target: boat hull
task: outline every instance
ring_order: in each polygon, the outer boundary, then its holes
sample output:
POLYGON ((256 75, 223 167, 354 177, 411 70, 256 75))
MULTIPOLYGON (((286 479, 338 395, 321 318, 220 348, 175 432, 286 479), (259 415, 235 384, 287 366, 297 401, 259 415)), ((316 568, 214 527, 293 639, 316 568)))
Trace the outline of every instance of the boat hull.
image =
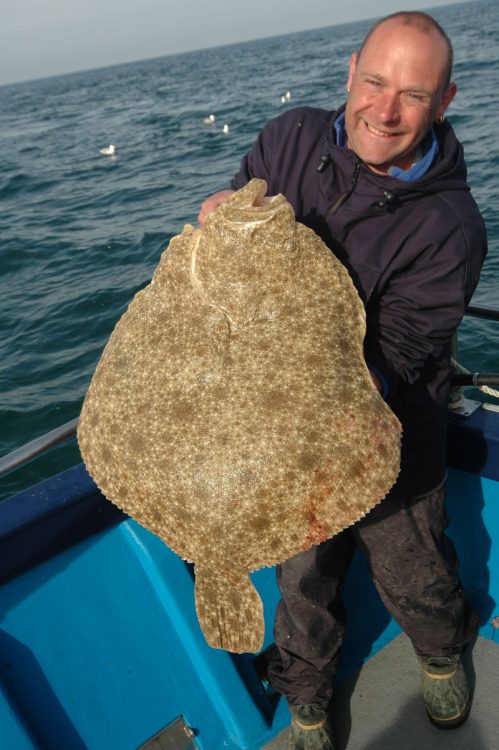
MULTIPOLYGON (((235 655, 208 647, 198 624, 194 604, 192 568, 176 556, 160 540, 120 512, 100 494, 82 465, 78 465, 0 504, 0 610, 3 616, 0 634, 0 729, 5 747, 14 750, 63 747, 67 750, 137 750, 160 732, 178 732, 189 726, 184 746, 210 750, 237 748, 256 750, 271 740, 289 721, 287 707, 268 686, 262 673, 263 656, 235 655)), ((499 414, 482 409, 467 421, 453 420, 449 432, 449 532, 459 552, 464 589, 481 618, 481 635, 492 640, 496 632, 490 623, 499 595, 499 414)), ((344 590, 350 625, 339 680, 344 678, 401 632, 383 607, 372 584, 362 557, 356 556, 344 590)), ((272 644, 272 622, 278 596, 274 569, 264 569, 251 576, 264 602, 266 625, 264 649, 272 644)))

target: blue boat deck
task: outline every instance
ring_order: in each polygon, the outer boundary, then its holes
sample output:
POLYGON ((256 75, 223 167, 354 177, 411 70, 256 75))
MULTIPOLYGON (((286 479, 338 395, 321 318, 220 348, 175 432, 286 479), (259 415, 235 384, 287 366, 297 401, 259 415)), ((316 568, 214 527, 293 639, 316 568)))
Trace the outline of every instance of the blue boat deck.
MULTIPOLYGON (((198 625, 194 604, 192 568, 177 557, 159 539, 122 514, 102 497, 81 464, 0 504, 0 746, 6 750, 167 750, 257 750, 283 747, 289 715, 285 702, 269 689, 260 670, 261 660, 251 654, 235 655, 209 648, 198 625)), ((499 614, 499 414, 484 409, 465 422, 455 424, 450 433, 450 466, 449 483, 448 509, 451 520, 449 532, 459 552, 464 588, 482 623, 476 650, 477 689, 472 717, 463 728, 444 736, 428 724, 419 698, 417 665, 404 637, 382 605, 368 575, 364 559, 357 555, 347 577, 344 597, 350 625, 343 651, 344 656, 335 706, 339 750, 425 750, 437 748, 492 750, 499 748, 497 718, 498 633, 489 622, 499 614)), ((272 643, 272 622, 278 595, 273 568, 252 574, 264 602, 266 622, 266 647, 272 643)))

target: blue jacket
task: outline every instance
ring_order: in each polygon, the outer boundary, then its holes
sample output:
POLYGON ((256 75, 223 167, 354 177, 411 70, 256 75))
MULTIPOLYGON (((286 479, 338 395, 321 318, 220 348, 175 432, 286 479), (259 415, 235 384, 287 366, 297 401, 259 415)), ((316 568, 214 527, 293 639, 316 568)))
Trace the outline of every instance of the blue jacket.
POLYGON ((269 195, 283 193, 295 210, 297 220, 314 229, 348 269, 366 308, 365 358, 369 366, 381 375, 386 388, 385 399, 402 423, 403 433, 401 474, 392 492, 410 493, 413 497, 432 491, 444 481, 446 473, 446 423, 450 376, 450 340, 476 287, 487 250, 485 226, 467 184, 463 150, 448 122, 434 127, 441 146, 432 166, 420 180, 408 182, 389 176, 375 174, 362 163, 353 151, 337 145, 333 123, 339 113, 310 108, 293 109, 266 124, 230 185, 237 190, 253 176, 267 180, 269 195))

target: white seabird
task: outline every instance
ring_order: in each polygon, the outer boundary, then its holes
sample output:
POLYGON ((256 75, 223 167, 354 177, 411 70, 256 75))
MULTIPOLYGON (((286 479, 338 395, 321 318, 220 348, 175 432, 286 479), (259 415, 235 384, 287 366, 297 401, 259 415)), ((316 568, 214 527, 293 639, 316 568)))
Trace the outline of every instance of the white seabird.
POLYGON ((108 156, 114 156, 116 152, 116 148, 114 144, 110 144, 109 146, 101 149, 99 151, 100 154, 108 156))
POLYGON ((207 117, 203 118, 203 123, 207 125, 215 124, 214 123, 216 119, 216 118, 214 114, 211 114, 207 117))
POLYGON ((229 125, 226 123, 225 122, 222 129, 224 134, 230 133, 229 132, 229 125))

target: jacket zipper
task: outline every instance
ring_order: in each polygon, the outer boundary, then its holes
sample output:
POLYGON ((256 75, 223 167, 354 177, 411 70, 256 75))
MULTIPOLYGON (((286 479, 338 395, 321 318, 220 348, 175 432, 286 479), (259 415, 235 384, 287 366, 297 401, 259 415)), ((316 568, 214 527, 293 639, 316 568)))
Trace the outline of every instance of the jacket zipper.
POLYGON ((351 179, 350 187, 342 194, 339 197, 336 201, 327 211, 326 216, 328 217, 334 215, 341 206, 353 192, 356 186, 357 181, 361 166, 361 164, 358 160, 355 164, 351 179))

